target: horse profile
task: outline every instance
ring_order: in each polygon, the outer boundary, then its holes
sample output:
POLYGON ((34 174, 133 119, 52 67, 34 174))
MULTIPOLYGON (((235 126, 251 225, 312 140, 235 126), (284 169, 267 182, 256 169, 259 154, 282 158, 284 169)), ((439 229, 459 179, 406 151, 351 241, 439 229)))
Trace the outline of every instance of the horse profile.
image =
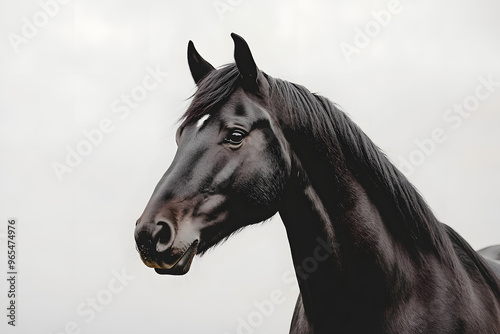
POLYGON ((495 246, 481 251, 484 257, 473 250, 465 240, 449 227, 439 222, 414 187, 375 145, 335 104, 299 85, 269 76, 257 67, 247 43, 239 35, 233 34, 235 63, 216 69, 200 56, 190 41, 188 45, 188 62, 197 90, 176 134, 178 149, 171 165, 160 180, 135 228, 136 245, 143 262, 160 274, 182 275, 189 271, 192 259, 245 226, 261 222, 279 212, 287 233, 300 291, 289 333, 427 333, 500 333, 500 246, 495 246))

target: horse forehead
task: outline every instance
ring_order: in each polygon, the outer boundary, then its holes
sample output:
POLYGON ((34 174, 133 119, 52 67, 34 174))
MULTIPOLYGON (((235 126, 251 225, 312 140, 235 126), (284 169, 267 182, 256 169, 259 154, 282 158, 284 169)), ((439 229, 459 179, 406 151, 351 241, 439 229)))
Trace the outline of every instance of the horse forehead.
POLYGON ((221 119, 223 120, 227 117, 232 118, 244 119, 253 120, 257 120, 265 117, 268 113, 265 109, 256 102, 244 94, 236 94, 236 96, 222 107, 220 114, 221 119))
POLYGON ((249 93, 239 86, 230 96, 227 101, 226 106, 233 110, 234 113, 239 116, 244 116, 248 113, 254 110, 259 109, 259 104, 256 100, 255 96, 251 93, 249 93))

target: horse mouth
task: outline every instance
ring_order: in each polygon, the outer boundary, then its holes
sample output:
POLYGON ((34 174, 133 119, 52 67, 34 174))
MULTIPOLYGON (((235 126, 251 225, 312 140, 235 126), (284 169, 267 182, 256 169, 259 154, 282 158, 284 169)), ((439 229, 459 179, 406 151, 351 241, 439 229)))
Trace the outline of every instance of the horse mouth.
POLYGON ((189 270, 192 262, 197 252, 197 249, 199 242, 198 240, 195 240, 183 254, 172 264, 162 263, 162 265, 154 268, 157 273, 163 275, 182 275, 186 274, 189 270))

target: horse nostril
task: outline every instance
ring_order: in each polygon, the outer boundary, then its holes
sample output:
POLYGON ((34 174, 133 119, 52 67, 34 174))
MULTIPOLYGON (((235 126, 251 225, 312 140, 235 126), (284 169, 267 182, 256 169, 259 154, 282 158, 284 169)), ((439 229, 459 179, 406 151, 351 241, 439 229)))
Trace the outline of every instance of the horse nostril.
POLYGON ((172 226, 168 223, 164 221, 158 221, 156 225, 160 228, 156 236, 157 241, 156 244, 156 248, 157 252, 161 253, 167 250, 172 246, 174 239, 174 230, 172 226))

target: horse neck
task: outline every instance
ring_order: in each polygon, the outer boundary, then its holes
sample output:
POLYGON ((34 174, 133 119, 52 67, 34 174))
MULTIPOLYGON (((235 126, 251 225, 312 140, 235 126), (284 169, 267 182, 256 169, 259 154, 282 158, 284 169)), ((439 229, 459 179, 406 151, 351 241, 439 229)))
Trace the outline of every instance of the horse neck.
POLYGON ((405 283, 404 277, 399 277, 401 284, 389 286, 386 282, 394 282, 394 275, 410 276, 415 268, 409 265, 411 261, 405 250, 398 246, 389 232, 377 208, 361 185, 345 167, 341 177, 332 175, 327 166, 321 167, 320 158, 316 162, 314 173, 307 172, 295 156, 295 168, 280 213, 288 235, 294 264, 306 315, 311 321, 316 322, 320 319, 336 317, 339 324, 354 311, 358 314, 373 315, 391 303, 390 299, 397 296, 405 283))

